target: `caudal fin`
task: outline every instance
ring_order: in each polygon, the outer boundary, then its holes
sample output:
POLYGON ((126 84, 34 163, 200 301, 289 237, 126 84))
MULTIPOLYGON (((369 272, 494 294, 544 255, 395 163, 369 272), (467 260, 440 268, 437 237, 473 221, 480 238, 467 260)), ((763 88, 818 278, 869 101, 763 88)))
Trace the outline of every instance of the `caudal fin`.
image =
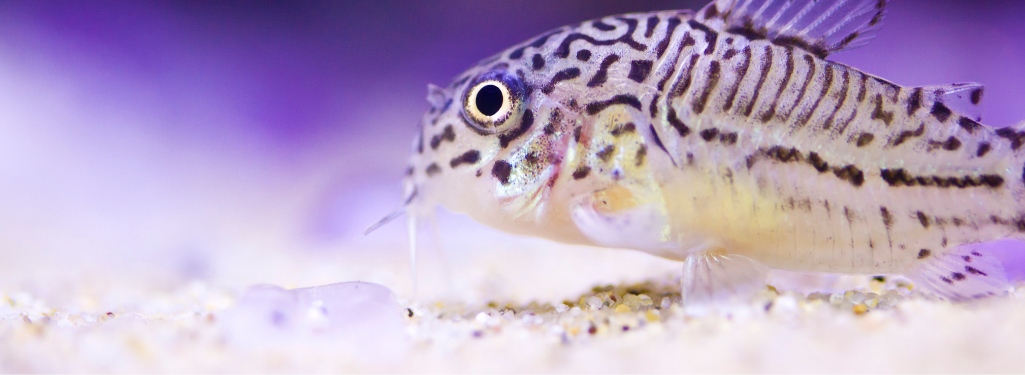
POLYGON ((1025 240, 1025 120, 1014 125, 994 130, 994 133, 1008 144, 1011 151, 1010 164, 1007 168, 1009 172, 1008 181, 1012 199, 1005 203, 1014 207, 1015 213, 1014 217, 1002 219, 1002 224, 1009 226, 1013 233, 1011 237, 1021 240, 1025 240))
POLYGON ((996 295, 1001 295, 1007 292, 1011 286, 1006 277, 1004 268, 999 259, 988 251, 969 245, 964 245, 951 252, 944 254, 932 254, 927 250, 923 250, 918 254, 922 261, 917 263, 906 271, 905 275, 917 285, 953 301, 962 301, 996 295))

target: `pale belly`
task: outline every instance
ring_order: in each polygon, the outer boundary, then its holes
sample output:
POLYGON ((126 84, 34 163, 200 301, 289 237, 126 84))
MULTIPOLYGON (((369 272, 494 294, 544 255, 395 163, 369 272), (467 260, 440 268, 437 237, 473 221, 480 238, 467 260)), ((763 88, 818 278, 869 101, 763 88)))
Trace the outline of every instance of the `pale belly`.
POLYGON ((662 184, 670 225, 674 240, 681 244, 703 243, 701 250, 717 247, 726 252, 746 256, 773 268, 807 271, 863 274, 898 273, 915 259, 919 250, 910 248, 907 241, 895 245, 884 227, 863 219, 868 216, 860 206, 839 204, 844 198, 784 197, 772 189, 760 188, 750 175, 735 172, 725 173, 697 171, 679 173, 678 177, 664 180, 662 184))

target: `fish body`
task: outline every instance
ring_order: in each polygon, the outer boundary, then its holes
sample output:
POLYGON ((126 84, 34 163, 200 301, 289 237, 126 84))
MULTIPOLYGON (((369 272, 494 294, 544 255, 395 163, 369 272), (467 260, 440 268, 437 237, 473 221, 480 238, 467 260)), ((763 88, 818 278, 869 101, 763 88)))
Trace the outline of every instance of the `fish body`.
POLYGON ((409 217, 425 216, 438 204, 504 231, 568 243, 634 249, 685 262, 684 294, 715 299, 758 283, 766 268, 853 274, 904 274, 953 300, 997 293, 1006 285, 999 262, 969 245, 1025 234, 1025 157, 1021 148, 1025 135, 1025 124, 999 130, 979 124, 978 108, 984 87, 973 83, 908 88, 827 59, 829 53, 865 44, 882 22, 886 1, 719 1, 699 11, 670 11, 617 15, 553 30, 482 61, 443 87, 429 86, 430 111, 422 118, 405 184, 409 217))

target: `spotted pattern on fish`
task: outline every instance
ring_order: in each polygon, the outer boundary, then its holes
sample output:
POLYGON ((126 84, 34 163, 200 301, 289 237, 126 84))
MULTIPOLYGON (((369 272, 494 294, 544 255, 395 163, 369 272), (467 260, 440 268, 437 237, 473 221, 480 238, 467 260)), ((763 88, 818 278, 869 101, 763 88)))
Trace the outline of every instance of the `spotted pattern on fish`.
MULTIPOLYGON (((414 144, 415 156, 409 179, 414 186, 466 174, 482 181, 521 217, 542 217, 556 191, 582 191, 589 194, 619 185, 643 199, 661 199, 674 225, 717 223, 711 234, 737 252, 774 267, 834 272, 897 273, 910 265, 942 258, 959 245, 1025 234, 1025 155, 1025 125, 994 130, 981 124, 978 116, 961 110, 981 103, 982 89, 974 86, 905 87, 825 58, 832 52, 857 44, 864 35, 854 31, 828 43, 781 35, 753 26, 723 22, 732 14, 709 7, 702 14, 672 11, 613 16, 556 29, 485 60, 447 86, 449 98, 430 108, 414 144), (495 70, 508 71, 523 82, 523 108, 499 130, 482 129, 461 113, 465 93, 480 75, 495 70), (752 225, 767 216, 775 226, 752 225)), ((939 283, 956 283, 989 274, 975 265, 944 274, 939 283)), ((882 15, 882 4, 866 12, 874 24, 882 15)), ((671 227, 672 236, 691 228, 671 227)))

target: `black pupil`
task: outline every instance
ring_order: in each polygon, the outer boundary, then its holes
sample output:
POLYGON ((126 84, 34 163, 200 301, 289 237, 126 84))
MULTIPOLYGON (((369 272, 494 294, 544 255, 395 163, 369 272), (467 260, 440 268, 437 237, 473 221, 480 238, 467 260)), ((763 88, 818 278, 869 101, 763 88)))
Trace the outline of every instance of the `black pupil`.
POLYGON ((480 89, 477 94, 475 102, 478 110, 485 116, 492 116, 498 112, 503 103, 503 96, 501 91, 496 85, 487 85, 480 89))

